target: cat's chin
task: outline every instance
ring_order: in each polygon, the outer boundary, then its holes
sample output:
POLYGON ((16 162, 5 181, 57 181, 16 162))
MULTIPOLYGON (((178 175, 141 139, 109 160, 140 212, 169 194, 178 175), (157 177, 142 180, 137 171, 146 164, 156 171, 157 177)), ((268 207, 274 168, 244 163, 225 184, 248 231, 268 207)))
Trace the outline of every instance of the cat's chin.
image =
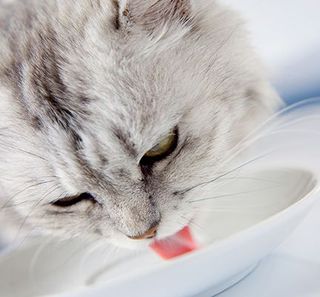
POLYGON ((138 240, 134 240, 127 238, 123 236, 119 236, 108 239, 108 240, 111 244, 120 248, 123 248, 133 250, 144 250, 148 248, 153 241, 152 239, 138 240))

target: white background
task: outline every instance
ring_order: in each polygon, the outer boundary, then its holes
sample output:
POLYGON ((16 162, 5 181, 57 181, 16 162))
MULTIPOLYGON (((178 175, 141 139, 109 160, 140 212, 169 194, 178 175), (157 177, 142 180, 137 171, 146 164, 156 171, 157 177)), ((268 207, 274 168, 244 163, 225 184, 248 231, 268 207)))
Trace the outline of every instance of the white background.
POLYGON ((315 90, 320 96, 320 0, 226 0, 220 1, 240 11, 244 17, 248 20, 248 27, 255 46, 269 68, 272 79, 284 97, 290 99, 307 98, 314 94, 315 90))

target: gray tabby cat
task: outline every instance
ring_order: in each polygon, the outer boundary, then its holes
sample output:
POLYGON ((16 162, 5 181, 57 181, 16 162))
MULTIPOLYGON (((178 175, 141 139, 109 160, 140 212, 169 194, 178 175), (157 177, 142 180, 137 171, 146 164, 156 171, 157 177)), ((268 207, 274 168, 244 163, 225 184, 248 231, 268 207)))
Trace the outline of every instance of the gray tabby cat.
POLYGON ((20 215, 20 229, 30 226, 41 231, 67 236, 96 234, 118 244, 125 245, 136 242, 147 244, 156 236, 160 238, 173 234, 195 217, 197 209, 189 201, 214 194, 209 185, 224 172, 222 165, 233 148, 254 128, 274 111, 280 100, 267 81, 261 66, 247 40, 242 21, 237 14, 211 0, 20 0, 10 1, 0 0, 0 163, 3 206, 1 211, 13 210, 20 215))

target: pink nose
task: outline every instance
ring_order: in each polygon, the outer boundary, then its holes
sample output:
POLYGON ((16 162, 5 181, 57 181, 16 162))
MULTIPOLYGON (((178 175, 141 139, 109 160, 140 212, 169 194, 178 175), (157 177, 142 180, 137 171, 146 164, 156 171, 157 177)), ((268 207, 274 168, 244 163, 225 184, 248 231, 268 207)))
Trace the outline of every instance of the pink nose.
POLYGON ((158 226, 159 225, 155 226, 146 231, 145 233, 137 236, 130 236, 131 239, 136 240, 150 239, 155 237, 157 233, 158 226))

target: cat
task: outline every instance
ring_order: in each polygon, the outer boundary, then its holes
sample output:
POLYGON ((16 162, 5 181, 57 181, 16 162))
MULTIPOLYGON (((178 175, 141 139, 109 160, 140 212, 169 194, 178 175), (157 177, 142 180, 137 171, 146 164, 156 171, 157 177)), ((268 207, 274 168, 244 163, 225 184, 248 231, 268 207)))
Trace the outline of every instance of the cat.
POLYGON ((163 238, 175 233, 196 217, 197 210, 190 200, 212 195, 212 182, 225 171, 224 162, 236 146, 255 128, 277 109, 281 100, 268 81, 265 71, 248 40, 244 22, 238 14, 214 0, 18 0, 8 1, 0 0, 0 160, 3 213, 15 213, 20 230, 27 228, 64 237, 93 235, 119 245, 147 246, 154 238, 163 238))

